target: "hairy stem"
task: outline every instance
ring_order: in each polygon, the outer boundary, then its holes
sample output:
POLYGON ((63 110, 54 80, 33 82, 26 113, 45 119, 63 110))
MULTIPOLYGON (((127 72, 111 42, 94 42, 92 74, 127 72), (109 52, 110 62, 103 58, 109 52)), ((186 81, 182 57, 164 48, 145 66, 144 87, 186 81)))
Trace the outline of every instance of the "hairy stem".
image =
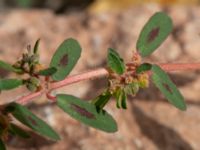
MULTIPOLYGON (((49 90, 50 89, 47 93, 47 97, 51 99, 54 103, 56 101, 55 97, 50 95, 50 93, 51 91, 62 87, 71 84, 86 80, 93 79, 105 76, 108 76, 109 73, 107 69, 103 68, 99 68, 101 69, 98 69, 84 73, 71 76, 68 77, 61 81, 55 82, 51 82, 49 86, 49 90)), ((200 63, 177 63, 175 64, 156 64, 158 65, 164 70, 167 72, 176 71, 189 71, 200 70, 200 63)), ((21 98, 16 101, 21 104, 25 104, 32 101, 35 98, 42 95, 44 92, 44 90, 42 90, 35 93, 30 94, 21 98)))

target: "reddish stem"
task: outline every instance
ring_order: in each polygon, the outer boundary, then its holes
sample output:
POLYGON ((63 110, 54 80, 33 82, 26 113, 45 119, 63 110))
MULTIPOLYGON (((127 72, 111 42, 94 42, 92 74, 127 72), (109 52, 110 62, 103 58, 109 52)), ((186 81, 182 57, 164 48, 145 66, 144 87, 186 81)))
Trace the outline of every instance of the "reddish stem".
POLYGON ((171 64, 167 64, 161 63, 163 64, 158 64, 161 68, 167 72, 176 71, 187 71, 196 70, 200 70, 200 63, 181 63, 171 64))
POLYGON ((16 100, 17 103, 25 105, 26 104, 33 100, 35 98, 41 96, 44 92, 44 90, 39 91, 34 93, 31 93, 16 100))
POLYGON ((56 102, 56 96, 51 95, 52 90, 51 90, 46 93, 46 97, 53 102, 56 102))
POLYGON ((50 85, 50 89, 53 90, 67 85, 82 81, 86 80, 93 79, 104 76, 108 75, 108 70, 104 68, 99 68, 101 69, 98 69, 84 73, 76 75, 70 76, 61 81, 57 82, 52 82, 50 85))
MULTIPOLYGON (((76 75, 70 76, 61 81, 55 82, 50 83, 50 90, 46 93, 47 97, 53 101, 54 102, 56 101, 56 97, 52 96, 50 93, 51 91, 62 87, 71 84, 82 81, 86 80, 93 79, 100 77, 106 76, 109 74, 108 70, 104 68, 99 68, 101 69, 98 69, 84 73, 76 75)), ((156 64, 158 65, 164 70, 168 72, 171 71, 181 71, 196 70, 200 70, 200 63, 181 63, 177 64, 156 64)), ((44 92, 44 90, 34 93, 30 94, 21 98, 16 101, 21 104, 25 104, 32 101, 33 99, 34 98, 35 98, 42 95, 44 92)))

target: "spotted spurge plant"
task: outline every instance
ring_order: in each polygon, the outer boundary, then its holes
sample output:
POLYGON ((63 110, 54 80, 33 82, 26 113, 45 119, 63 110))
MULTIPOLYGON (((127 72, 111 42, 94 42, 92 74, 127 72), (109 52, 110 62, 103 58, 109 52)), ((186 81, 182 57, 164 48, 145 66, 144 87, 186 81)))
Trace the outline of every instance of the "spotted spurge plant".
POLYGON ((30 93, 29 95, 21 97, 15 101, 0 106, 0 149, 6 149, 4 143, 8 138, 9 135, 16 135, 25 138, 30 137, 30 133, 16 124, 15 123, 14 118, 37 133, 50 139, 55 141, 60 140, 59 135, 47 124, 36 116, 27 108, 24 105, 30 102, 35 98, 44 94, 46 94, 47 98, 66 113, 75 119, 91 127, 107 132, 112 133, 117 131, 117 126, 116 122, 110 114, 104 110, 104 106, 108 103, 111 98, 116 99, 116 107, 119 108, 126 109, 127 107, 126 100, 128 95, 136 96, 136 95, 140 88, 147 88, 149 84, 149 79, 151 79, 155 85, 172 105, 181 110, 186 110, 186 105, 183 97, 165 71, 184 70, 194 70, 200 68, 200 64, 156 64, 146 63, 142 61, 142 58, 148 56, 154 52, 167 37, 172 30, 172 21, 169 16, 162 12, 157 12, 151 17, 143 28, 139 36, 136 47, 137 50, 133 52, 132 60, 126 64, 117 52, 117 51, 111 48, 108 49, 107 62, 107 67, 72 76, 69 75, 81 56, 81 48, 79 44, 76 40, 71 38, 64 41, 58 48, 52 58, 48 68, 44 68, 39 59, 39 40, 37 40, 33 48, 33 50, 29 45, 26 51, 18 61, 12 65, 0 60, 0 68, 21 75, 27 78, 19 79, 0 79, 0 88, 1 92, 19 87, 20 86, 26 86, 30 93), (52 91, 56 89, 70 84, 88 79, 97 78, 95 77, 107 76, 108 81, 108 85, 105 89, 102 94, 91 100, 85 101, 71 95, 63 94, 51 95, 52 91))

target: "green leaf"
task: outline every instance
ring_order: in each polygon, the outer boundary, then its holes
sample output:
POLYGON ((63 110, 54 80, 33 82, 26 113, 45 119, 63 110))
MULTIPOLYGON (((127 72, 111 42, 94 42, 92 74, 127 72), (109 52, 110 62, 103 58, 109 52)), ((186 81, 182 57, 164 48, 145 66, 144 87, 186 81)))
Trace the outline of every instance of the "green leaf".
POLYGON ((148 63, 144 63, 142 64, 136 68, 136 72, 137 74, 145 72, 151 70, 152 66, 152 65, 148 63))
POLYGON ((126 103, 127 97, 125 91, 123 89, 121 99, 121 106, 123 109, 127 109, 127 104, 126 103))
POLYGON ((41 39, 38 39, 35 44, 34 46, 33 53, 36 54, 38 53, 39 46, 40 40, 41 39))
POLYGON ((22 69, 16 68, 9 64, 0 60, 0 68, 4 69, 5 70, 17 73, 22 73, 23 72, 22 69))
POLYGON ((60 138, 58 134, 47 124, 42 120, 40 119, 31 112, 25 107, 21 105, 14 102, 12 103, 10 103, 6 108, 7 112, 8 111, 19 121, 33 130, 41 135, 48 137, 53 140, 59 140, 60 138))
POLYGON ((186 110, 186 105, 183 97, 179 91, 176 87, 175 85, 168 76, 159 66, 155 65, 153 65, 152 68, 152 73, 153 71, 152 78, 153 82, 156 86, 163 94, 168 100, 173 105, 181 110, 186 110))
POLYGON ((52 75, 53 80, 60 81, 58 80, 63 80, 71 71, 73 69, 77 62, 80 57, 81 53, 81 48, 79 44, 76 40, 72 39, 68 39, 64 41, 59 47, 52 58, 50 65, 50 67, 54 67, 58 70, 57 71, 56 73, 52 75))
POLYGON ((49 68, 42 70, 39 71, 38 74, 44 76, 50 76, 56 73, 57 69, 54 67, 50 67, 52 68, 49 68))
POLYGON ((110 48, 109 50, 108 48, 108 59, 107 57, 108 61, 108 65, 112 71, 118 74, 123 74, 125 71, 125 65, 123 61, 123 60, 116 51, 110 48))
POLYGON ((103 108, 107 103, 110 99, 112 95, 111 95, 109 91, 107 89, 107 91, 98 96, 97 98, 92 101, 92 105, 93 103, 97 108, 102 109, 103 109, 103 108))
POLYGON ((22 129, 16 125, 14 124, 10 124, 9 131, 10 129, 10 132, 14 134, 20 136, 18 137, 26 138, 30 138, 30 135, 27 133, 28 132, 22 129))
POLYGON ((102 110, 98 111, 95 105, 92 104, 79 99, 73 96, 69 95, 60 94, 56 96, 57 98, 57 103, 60 108, 67 113, 72 117, 77 120, 80 121, 85 124, 100 130, 107 132, 116 132, 117 130, 117 125, 115 121, 112 117, 112 116, 108 114, 105 110, 102 110))
POLYGON ((116 99, 117 103, 116 104, 117 108, 121 108, 126 109, 127 108, 126 101, 127 97, 125 91, 122 89, 118 89, 114 95, 116 99))
POLYGON ((10 90, 15 88, 23 84, 23 80, 13 79, 0 79, 0 90, 10 90))
POLYGON ((0 150, 6 150, 6 147, 3 141, 2 140, 1 138, 0 141, 0 150))
POLYGON ((163 12, 158 12, 154 14, 145 25, 142 30, 140 34, 139 38, 136 45, 137 49, 143 57, 150 55, 156 48, 158 48, 161 44, 167 37, 172 30, 173 27, 171 18, 168 16, 163 12))

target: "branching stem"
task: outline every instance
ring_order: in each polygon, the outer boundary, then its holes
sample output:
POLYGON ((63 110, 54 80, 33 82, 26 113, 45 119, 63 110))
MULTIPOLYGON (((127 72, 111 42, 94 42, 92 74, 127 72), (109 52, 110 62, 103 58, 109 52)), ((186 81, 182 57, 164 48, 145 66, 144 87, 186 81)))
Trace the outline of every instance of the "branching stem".
MULTIPOLYGON (((55 82, 51 82, 49 85, 49 89, 46 94, 48 98, 52 100, 54 103, 56 100, 56 98, 50 94, 51 91, 62 87, 71 84, 86 80, 94 79, 105 76, 108 76, 109 73, 107 69, 105 68, 101 68, 99 69, 93 70, 88 72, 71 76, 68 77, 61 81, 55 82)), ((177 63, 175 64, 156 64, 158 65, 164 70, 167 72, 176 71, 189 71, 200 70, 200 63, 177 63)), ((36 92, 20 98, 17 101, 18 103, 23 104, 23 105, 32 101, 37 97, 42 95, 45 91, 46 90, 43 90, 36 92)))

